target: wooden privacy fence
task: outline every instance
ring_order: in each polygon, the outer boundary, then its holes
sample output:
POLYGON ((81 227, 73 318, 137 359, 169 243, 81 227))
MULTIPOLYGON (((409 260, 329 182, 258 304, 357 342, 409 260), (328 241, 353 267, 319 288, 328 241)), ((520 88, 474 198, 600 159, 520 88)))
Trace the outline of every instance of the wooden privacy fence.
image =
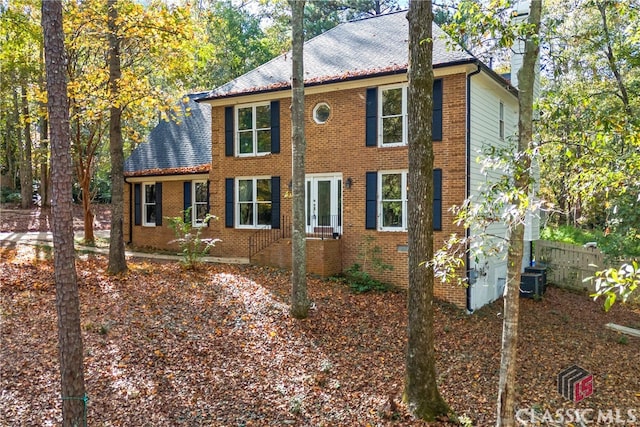
POLYGON ((594 276, 596 271, 602 270, 607 267, 604 256, 598 248, 584 247, 565 243, 539 240, 535 242, 535 256, 536 262, 547 267, 547 281, 557 286, 591 293, 595 292, 594 281, 582 281, 586 278, 594 276))

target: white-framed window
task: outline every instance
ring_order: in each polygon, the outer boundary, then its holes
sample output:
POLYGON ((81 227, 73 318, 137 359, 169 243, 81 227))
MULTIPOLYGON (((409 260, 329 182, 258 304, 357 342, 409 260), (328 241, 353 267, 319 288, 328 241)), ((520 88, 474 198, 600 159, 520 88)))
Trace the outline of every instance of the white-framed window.
POLYGON ((272 221, 272 204, 271 177, 252 177, 248 178, 236 178, 236 206, 237 204, 236 225, 237 228, 260 228, 271 227, 272 221))
POLYGON ((407 85, 380 86, 378 111, 379 115, 378 126, 378 145, 384 147, 406 145, 408 140, 407 129, 407 85))
POLYGON ((327 102, 320 102, 314 107, 313 112, 313 118, 316 124, 323 124, 327 122, 330 116, 331 109, 327 102))
POLYGON ((191 213, 192 217, 192 226, 198 227, 207 225, 205 224, 204 219, 208 212, 208 189, 207 181, 192 181, 192 197, 193 197, 191 213))
POLYGON ((408 206, 407 185, 407 170, 400 170, 398 171, 384 171, 379 173, 378 186, 378 200, 380 201, 379 218, 378 226, 381 231, 407 231, 408 206))
POLYGON ((156 213, 157 215, 156 206, 156 183, 143 183, 142 186, 143 197, 142 210, 143 226, 156 226, 156 213))
POLYGON ((244 105, 236 107, 236 151, 238 156, 253 156, 267 154, 271 152, 271 103, 244 105))
POLYGON ((499 107, 499 137, 501 140, 504 139, 505 133, 504 109, 504 103, 500 100, 499 107))

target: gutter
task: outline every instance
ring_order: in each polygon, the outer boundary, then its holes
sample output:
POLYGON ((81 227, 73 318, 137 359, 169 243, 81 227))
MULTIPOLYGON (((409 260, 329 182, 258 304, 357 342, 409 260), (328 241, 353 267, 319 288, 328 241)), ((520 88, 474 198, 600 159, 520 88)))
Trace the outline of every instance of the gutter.
MULTIPOLYGON (((471 77, 478 74, 482 71, 482 62, 476 61, 477 69, 467 75, 466 114, 466 125, 467 129, 466 148, 466 198, 470 197, 470 193, 471 153, 470 154, 471 146, 471 77)), ((470 261, 470 257, 467 250, 465 257, 465 262, 467 277, 467 281, 468 285, 466 289, 466 309, 469 314, 473 312, 471 305, 471 286, 470 282, 471 270, 469 269, 470 261)), ((470 230, 466 229, 466 234, 467 240, 470 236, 470 230)))
MULTIPOLYGON (((305 88, 337 83, 347 82, 407 73, 408 71, 408 65, 403 65, 395 68, 373 71, 368 71, 361 74, 354 73, 335 76, 329 76, 319 79, 312 79, 304 82, 305 88)), ((250 95, 262 94, 275 92, 290 91, 292 86, 289 81, 282 81, 267 86, 245 89, 239 91, 216 94, 216 91, 225 86, 224 85, 193 100, 198 103, 212 101, 222 99, 227 99, 250 95)), ((434 69, 443 68, 461 65, 479 63, 478 59, 472 58, 467 59, 436 64, 432 65, 434 69)), ((494 74, 493 79, 500 80, 500 84, 510 85, 492 70, 485 66, 488 71, 494 74)))

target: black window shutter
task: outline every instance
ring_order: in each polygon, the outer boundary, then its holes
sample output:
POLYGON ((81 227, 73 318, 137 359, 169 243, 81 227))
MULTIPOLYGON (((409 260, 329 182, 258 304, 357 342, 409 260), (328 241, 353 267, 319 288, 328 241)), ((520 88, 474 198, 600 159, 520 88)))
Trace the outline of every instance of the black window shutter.
MULTIPOLYGON (((184 192, 183 190, 184 196, 184 201, 183 205, 184 215, 184 223, 191 222, 190 215, 188 215, 187 211, 192 205, 192 194, 191 196, 192 182, 190 181, 185 181, 183 184, 184 192)), ((190 213, 193 214, 193 212, 190 213)))
POLYGON ((368 229, 376 229, 377 205, 377 172, 366 172, 366 205, 365 228, 368 229))
POLYGON ((141 197, 141 184, 137 182, 134 186, 134 225, 141 225, 142 221, 141 197))
POLYGON ((226 178, 225 181, 225 227, 230 228, 234 227, 234 178, 226 178))
POLYGON ((234 107, 225 107, 225 156, 234 156, 234 107))
POLYGON ((271 225, 272 229, 280 229, 280 176, 275 176, 271 178, 271 196, 272 200, 271 225))
POLYGON ((207 180, 207 191, 206 200, 207 206, 206 210, 208 214, 210 211, 210 182, 211 181, 207 180))
POLYGON ((271 153, 280 153, 280 101, 272 101, 270 111, 271 109, 271 153))
POLYGON ((442 141, 443 135, 443 83, 442 79, 434 80, 433 91, 433 109, 432 132, 432 140, 437 141, 442 141))
POLYGON ((433 207, 433 226, 434 230, 442 230, 442 169, 433 169, 433 186, 434 190, 433 207))
POLYGON ((369 88, 366 92, 366 147, 373 147, 377 146, 377 116, 378 112, 377 93, 377 88, 369 88))
POLYGON ((161 226, 162 224, 162 183, 158 181, 155 185, 156 197, 156 226, 161 226))
MULTIPOLYGON (((210 214, 210 182, 211 181, 207 180, 207 185, 206 204, 206 214, 210 214)), ((209 226, 209 221, 207 221, 207 226, 209 226)))

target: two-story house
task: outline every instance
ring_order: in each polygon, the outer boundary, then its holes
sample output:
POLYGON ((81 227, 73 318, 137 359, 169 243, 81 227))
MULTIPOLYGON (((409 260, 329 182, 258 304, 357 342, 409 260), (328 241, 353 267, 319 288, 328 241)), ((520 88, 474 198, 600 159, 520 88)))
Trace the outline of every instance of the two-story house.
MULTIPOLYGON (((306 131, 306 208, 308 272, 327 276, 338 273, 355 264, 368 265, 369 273, 387 282, 407 287, 408 158, 407 120, 408 24, 405 11, 344 23, 304 43, 306 131), (374 247, 384 262, 394 268, 379 274, 370 267, 374 247)), ((165 247, 172 237, 159 218, 158 205, 163 206, 162 215, 177 215, 184 207, 194 206, 193 225, 208 227, 205 235, 222 239, 211 252, 213 256, 250 258, 252 262, 289 267, 291 262, 290 230, 291 206, 291 53, 284 54, 200 97, 197 102, 211 106, 210 168, 183 169, 170 173, 141 173, 133 161, 127 175, 130 207, 125 216, 130 223, 128 241, 137 246, 165 247), (203 225, 199 220, 206 206, 220 219, 203 225)), ((433 136, 435 157, 433 210, 436 248, 452 233, 465 233, 455 223, 449 207, 460 204, 486 179, 476 159, 481 145, 501 145, 517 131, 517 89, 467 51, 449 41, 443 31, 434 25, 434 95, 433 136)), ((501 296, 506 276, 506 261, 496 258, 468 260, 461 274, 469 274, 471 285, 467 288, 437 283, 435 295, 471 311, 501 296)), ((494 234, 505 235, 505 226, 495 225, 494 234)))

